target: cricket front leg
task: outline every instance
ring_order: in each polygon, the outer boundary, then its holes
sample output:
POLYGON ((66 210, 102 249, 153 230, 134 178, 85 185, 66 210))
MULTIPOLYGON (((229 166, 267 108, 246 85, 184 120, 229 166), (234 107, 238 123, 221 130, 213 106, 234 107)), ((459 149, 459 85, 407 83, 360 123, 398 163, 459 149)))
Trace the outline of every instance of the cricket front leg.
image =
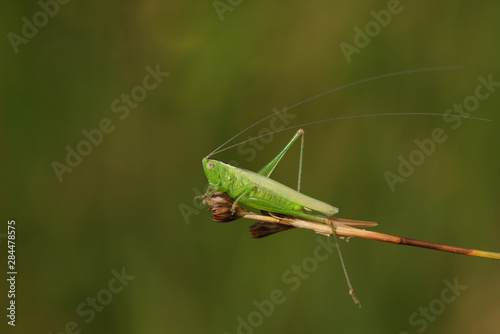
POLYGON ((208 199, 211 197, 215 190, 208 186, 206 191, 202 194, 194 197, 196 199, 202 199, 202 205, 207 204, 208 199))

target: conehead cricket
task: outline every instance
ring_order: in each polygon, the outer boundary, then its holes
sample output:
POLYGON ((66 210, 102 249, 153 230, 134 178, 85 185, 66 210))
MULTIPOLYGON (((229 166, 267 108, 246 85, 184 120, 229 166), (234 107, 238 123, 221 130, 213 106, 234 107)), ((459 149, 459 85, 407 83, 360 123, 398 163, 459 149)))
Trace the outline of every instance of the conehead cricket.
MULTIPOLYGON (((252 127, 272 116, 308 101, 334 91, 360 83, 385 77, 424 71, 450 69, 452 68, 423 69, 399 72, 375 77, 358 81, 320 94, 274 113, 251 125, 234 136, 220 146, 202 160, 203 168, 209 184, 207 191, 203 196, 205 203, 209 204, 214 212, 213 219, 219 221, 229 221, 239 218, 247 218, 259 221, 250 228, 253 237, 259 238, 296 227, 308 228, 324 234, 331 234, 334 238, 351 296, 356 304, 361 306, 356 296, 348 275, 336 236, 358 237, 391 243, 409 245, 467 255, 500 260, 500 253, 484 251, 439 244, 369 231, 360 228, 373 227, 379 224, 373 222, 361 221, 331 217, 340 211, 333 205, 306 195, 300 192, 303 155, 304 147, 304 131, 301 127, 314 124, 349 118, 400 115, 411 115, 444 116, 436 113, 395 113, 360 115, 333 118, 299 125, 273 132, 279 132, 295 128, 299 128, 293 137, 277 155, 257 172, 244 169, 211 158, 213 155, 242 144, 249 140, 229 146, 225 146, 231 141, 252 127), (293 189, 270 178, 275 168, 292 146, 300 137, 300 144, 299 171, 297 189, 293 189), (241 210, 240 204, 262 211, 260 215, 241 210)), ((467 116, 455 115, 459 117, 486 121, 488 120, 467 116)))

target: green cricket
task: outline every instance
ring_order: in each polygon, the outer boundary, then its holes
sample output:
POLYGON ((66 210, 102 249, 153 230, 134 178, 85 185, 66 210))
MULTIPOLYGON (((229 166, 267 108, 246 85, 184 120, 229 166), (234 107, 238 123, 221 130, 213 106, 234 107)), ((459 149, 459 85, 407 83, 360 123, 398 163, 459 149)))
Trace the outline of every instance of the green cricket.
MULTIPOLYGON (((457 247, 401 237, 359 229, 360 228, 377 226, 378 223, 330 217, 340 211, 336 207, 324 202, 306 195, 300 192, 302 165, 304 145, 304 131, 300 128, 289 142, 273 159, 257 172, 252 171, 230 165, 219 160, 211 159, 213 155, 229 148, 239 145, 247 141, 221 149, 230 141, 258 123, 270 117, 270 115, 240 132, 215 150, 202 160, 203 168, 209 184, 207 191, 203 196, 207 199, 216 191, 225 194, 233 200, 230 211, 234 213, 238 205, 242 204, 260 211, 264 214, 273 217, 285 217, 318 223, 329 227, 334 238, 346 278, 350 293, 356 304, 360 305, 348 276, 336 236, 335 230, 340 227, 348 227, 352 233, 343 235, 360 237, 380 241, 414 246, 485 258, 500 260, 500 253, 457 247), (297 191, 270 178, 273 171, 283 157, 300 136, 301 144, 299 162, 299 170, 297 191)), ((277 223, 270 223, 258 222, 252 233, 254 237, 264 237, 293 227, 277 223)), ((319 121, 322 122, 348 118, 369 116, 404 115, 416 115, 412 113, 399 113, 397 114, 388 114, 366 115, 343 117, 319 121)), ((292 127, 293 128, 313 124, 319 122, 313 122, 292 127)), ((441 115, 443 114, 421 113, 420 115, 441 115)), ((464 118, 473 118, 465 115, 464 118)))

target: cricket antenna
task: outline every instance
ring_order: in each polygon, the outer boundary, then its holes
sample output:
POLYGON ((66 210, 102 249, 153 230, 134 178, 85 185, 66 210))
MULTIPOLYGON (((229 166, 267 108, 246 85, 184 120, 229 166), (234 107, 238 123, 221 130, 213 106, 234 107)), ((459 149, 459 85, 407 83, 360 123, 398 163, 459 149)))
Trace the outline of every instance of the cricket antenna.
POLYGON ((359 118, 369 117, 392 116, 398 116, 402 115, 411 116, 419 115, 426 116, 444 116, 449 115, 453 117, 469 119, 482 121, 491 122, 491 120, 482 118, 463 115, 456 115, 436 113, 422 113, 409 112, 405 113, 390 113, 370 114, 358 115, 344 116, 321 120, 304 123, 297 125, 277 130, 260 135, 237 143, 214 152, 209 155, 210 156, 214 154, 222 152, 254 140, 288 130, 299 128, 322 123, 335 121, 340 120, 359 118))
MULTIPOLYGON (((221 149, 225 146, 239 136, 260 123, 276 115, 291 109, 302 104, 323 96, 342 89, 364 83, 384 78, 392 77, 409 74, 423 72, 451 70, 464 69, 463 64, 458 66, 449 66, 433 67, 414 69, 400 71, 371 77, 352 82, 326 91, 301 101, 277 111, 263 118, 247 127, 233 136, 205 157, 208 158, 229 148, 221 149)), ((280 132, 279 130, 272 133, 280 132)), ((235 146, 234 144, 231 148, 235 146)), ((245 142, 241 142, 240 144, 245 142)))

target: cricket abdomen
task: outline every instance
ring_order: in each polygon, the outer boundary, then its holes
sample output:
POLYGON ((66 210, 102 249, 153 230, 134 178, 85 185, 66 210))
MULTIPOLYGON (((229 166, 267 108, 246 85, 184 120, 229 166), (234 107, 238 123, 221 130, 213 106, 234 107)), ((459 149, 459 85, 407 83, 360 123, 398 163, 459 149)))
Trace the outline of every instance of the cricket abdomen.
MULTIPOLYGON (((272 205, 273 203, 276 208, 282 208, 295 211, 304 211, 305 207, 295 202, 291 201, 272 190, 262 187, 258 187, 253 189, 249 192, 248 197, 252 200, 258 199, 262 200, 272 205)), ((269 209, 268 209, 270 211, 274 211, 269 209)))

